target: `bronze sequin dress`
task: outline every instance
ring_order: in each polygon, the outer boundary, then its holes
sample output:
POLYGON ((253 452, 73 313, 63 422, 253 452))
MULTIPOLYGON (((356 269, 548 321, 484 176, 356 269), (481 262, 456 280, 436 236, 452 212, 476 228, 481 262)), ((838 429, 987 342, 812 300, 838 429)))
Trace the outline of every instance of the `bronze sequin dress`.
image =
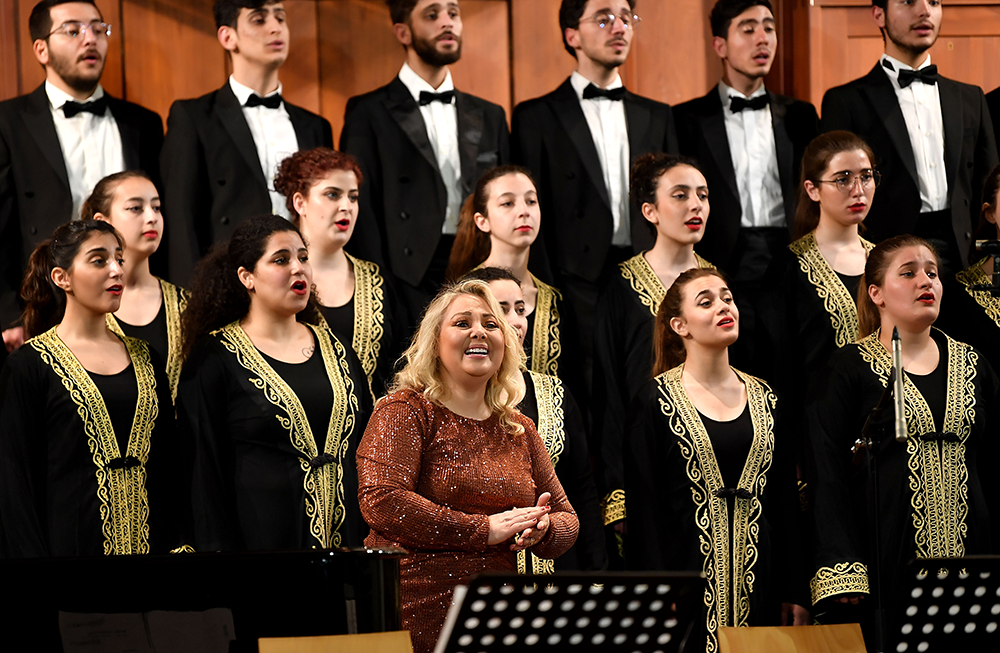
POLYGON ((403 628, 410 631, 415 653, 432 651, 447 614, 454 586, 483 570, 516 571, 515 554, 509 550, 510 542, 488 546, 489 516, 516 507, 532 506, 542 492, 551 492, 550 528, 545 538, 531 549, 543 558, 556 558, 571 547, 577 536, 578 520, 555 474, 549 456, 530 419, 517 415, 526 430, 522 435, 508 435, 497 416, 481 421, 457 415, 413 390, 401 390, 381 400, 368 425, 357 454, 360 509, 372 530, 365 542, 368 547, 401 546, 413 553, 401 561, 403 628))

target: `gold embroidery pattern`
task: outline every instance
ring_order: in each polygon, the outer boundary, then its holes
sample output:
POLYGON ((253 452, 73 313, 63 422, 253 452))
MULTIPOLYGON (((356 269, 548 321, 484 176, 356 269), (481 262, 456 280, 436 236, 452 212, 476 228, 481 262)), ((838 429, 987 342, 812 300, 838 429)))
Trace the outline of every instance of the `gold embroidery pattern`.
POLYGON ((565 437, 563 403, 565 392, 562 382, 555 376, 529 371, 529 375, 533 384, 538 412, 538 418, 537 431, 545 446, 554 467, 556 467, 565 445, 565 437))
POLYGON ((625 503, 625 494, 623 489, 616 489, 603 498, 600 505, 604 519, 604 525, 606 526, 625 519, 626 514, 625 503))
POLYGON ((555 573, 554 564, 553 560, 541 558, 529 551, 525 550, 516 552, 517 573, 523 575, 528 574, 528 558, 531 562, 531 569, 530 573, 537 575, 550 575, 555 573))
MULTIPOLYGON (((649 309, 651 314, 654 318, 667 290, 663 286, 658 277, 644 257, 643 252, 633 257, 619 264, 619 268, 623 278, 628 281, 632 289, 637 295, 641 303, 649 309)), ((715 268, 715 266, 697 254, 694 254, 700 268, 715 268)))
POLYGON ((105 402, 93 380, 79 361, 53 329, 28 341, 42 359, 58 375, 76 407, 87 437, 87 443, 95 465, 105 555, 149 554, 149 508, 146 484, 146 472, 152 432, 158 415, 156 381, 147 346, 143 341, 127 337, 121 337, 136 374, 138 390, 138 400, 125 455, 139 460, 139 465, 115 469, 108 468, 108 463, 122 457, 105 402))
POLYGON ((706 624, 708 635, 706 652, 718 651, 717 628, 721 626, 744 626, 748 624, 750 595, 755 581, 753 568, 758 558, 759 519, 763 513, 759 498, 765 487, 773 456, 774 438, 773 410, 777 399, 764 382, 736 370, 746 387, 748 404, 754 429, 753 442, 737 487, 751 492, 751 499, 734 499, 733 525, 730 531, 726 500, 715 495, 723 486, 723 481, 709 436, 699 415, 683 387, 681 380, 682 365, 657 377, 661 412, 667 418, 670 430, 678 439, 679 450, 686 461, 686 471, 691 484, 692 499, 695 504, 695 522, 700 532, 700 551, 705 558, 703 569, 707 582, 704 598, 708 611, 706 624))
MULTIPOLYGON (((855 299, 820 252, 813 233, 808 234, 788 245, 789 250, 796 255, 800 268, 814 288, 829 316, 834 333, 837 347, 842 347, 857 340, 859 326, 855 299)), ((874 244, 862 238, 861 243, 868 252, 874 248, 874 244)))
POLYGON ((532 335, 532 347, 530 369, 535 372, 554 376, 558 374, 558 360, 561 354, 560 325, 560 316, 557 303, 563 299, 561 293, 555 288, 530 275, 536 287, 537 294, 532 335))
POLYGON ((238 323, 234 322, 216 332, 223 346, 235 356, 242 367, 257 376, 247 379, 280 411, 276 417, 283 428, 288 430, 292 446, 302 454, 298 461, 304 474, 305 509, 310 521, 310 532, 322 548, 335 548, 341 545, 340 527, 346 517, 343 479, 345 459, 355 424, 358 403, 344 347, 328 329, 306 325, 314 332, 334 397, 324 450, 335 457, 336 461, 313 469, 309 463, 318 456, 318 448, 304 408, 295 393, 265 360, 238 323))
POLYGON ((994 297, 987 291, 974 291, 971 286, 982 284, 992 284, 992 279, 986 275, 981 266, 988 259, 984 258, 969 268, 957 274, 956 278, 964 287, 966 291, 985 311, 988 317, 993 320, 996 325, 1000 328, 1000 298, 994 297))
MULTIPOLYGON (((926 401, 909 377, 905 378, 904 389, 905 412, 909 438, 906 444, 908 456, 909 486, 911 493, 912 521, 915 531, 915 555, 919 558, 965 556, 964 540, 967 534, 968 496, 968 471, 965 460, 965 445, 975 420, 975 380, 978 357, 971 347, 947 337, 947 387, 945 412, 942 429, 959 435, 959 442, 923 440, 921 436, 936 431, 934 417, 926 401)), ((880 331, 876 331, 858 343, 860 354, 879 378, 883 386, 887 386, 892 358, 878 339, 880 331)))
POLYGON ((862 562, 844 562, 833 565, 834 567, 821 567, 810 581, 811 598, 814 605, 824 598, 838 594, 851 593, 870 594, 867 568, 862 562))
POLYGON ((370 390, 381 350, 385 319, 384 312, 384 281, 377 264, 352 257, 348 253, 347 258, 353 265, 355 277, 354 308, 354 322, 352 347, 358 356, 367 378, 370 390))

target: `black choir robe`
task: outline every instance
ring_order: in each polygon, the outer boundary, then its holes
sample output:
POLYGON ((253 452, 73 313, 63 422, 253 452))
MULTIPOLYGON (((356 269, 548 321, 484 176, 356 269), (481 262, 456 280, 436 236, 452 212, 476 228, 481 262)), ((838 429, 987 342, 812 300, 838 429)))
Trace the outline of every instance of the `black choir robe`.
POLYGON ((179 426, 193 435, 194 461, 192 492, 196 548, 203 551, 280 550, 360 546, 367 532, 358 507, 355 453, 372 409, 366 377, 353 351, 339 341, 327 327, 311 327, 327 378, 317 378, 315 383, 329 386, 333 396, 328 420, 319 425, 309 420, 304 403, 254 346, 237 322, 200 339, 183 369, 177 402, 179 426))
POLYGON ((52 329, 28 341, 9 357, 0 380, 0 516, 4 538, 4 556, 16 558, 116 555, 160 553, 183 549, 184 516, 183 447, 175 427, 169 385, 155 356, 144 341, 122 337, 132 364, 121 373, 136 384, 136 393, 119 399, 103 396, 92 377, 52 329), (115 410, 124 401, 130 405, 134 395, 134 412, 115 410))
POLYGON ((979 351, 994 370, 1000 369, 1000 298, 994 297, 987 291, 975 290, 973 286, 992 284, 992 279, 985 274, 981 267, 985 259, 976 262, 970 267, 957 274, 955 280, 947 285, 943 294, 944 298, 938 323, 943 330, 961 341, 969 343, 979 351))
POLYGON ((583 416, 572 394, 559 379, 554 376, 528 370, 523 372, 526 394, 519 407, 520 411, 533 421, 569 500, 575 508, 580 525, 579 534, 574 545, 556 560, 549 560, 537 557, 529 550, 518 553, 517 561, 519 573, 551 573, 555 571, 603 571, 608 563, 598 496, 591 469, 583 416))
MULTIPOLYGON (((904 371, 908 442, 897 444, 892 435, 892 409, 888 410, 887 443, 879 455, 879 514, 883 603, 887 608, 890 625, 903 606, 898 599, 904 567, 913 558, 949 557, 995 553, 997 520, 990 520, 989 507, 1000 505, 993 465, 998 453, 995 416, 998 388, 997 376, 977 350, 933 328, 932 335, 940 351, 941 388, 926 396, 917 389, 912 376, 904 371)), ((872 581, 868 576, 872 560, 867 466, 852 464, 851 446, 861 435, 863 424, 883 393, 891 368, 891 355, 878 340, 878 331, 856 343, 845 346, 831 357, 829 382, 808 412, 808 434, 815 459, 815 556, 811 566, 810 586, 813 604, 843 594, 870 594, 872 581)), ((873 597, 862 603, 861 609, 874 610, 873 597)))
POLYGON ((718 651, 717 628, 725 626, 779 625, 781 602, 804 603, 805 585, 798 554, 798 509, 791 446, 783 437, 777 397, 764 382, 736 370, 747 391, 747 408, 753 428, 752 440, 740 479, 723 479, 714 444, 699 414, 682 385, 683 364, 645 383, 631 404, 624 448, 628 510, 627 568, 634 570, 678 570, 703 571, 706 576, 703 613, 698 632, 692 632, 689 642, 705 641, 705 649, 695 646, 693 650, 718 651))

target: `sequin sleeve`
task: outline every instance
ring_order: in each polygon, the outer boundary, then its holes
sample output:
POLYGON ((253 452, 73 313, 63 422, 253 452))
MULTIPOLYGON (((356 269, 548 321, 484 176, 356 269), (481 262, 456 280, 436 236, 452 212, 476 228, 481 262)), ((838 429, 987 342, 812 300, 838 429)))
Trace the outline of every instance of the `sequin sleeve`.
POLYGON ((550 518, 550 526, 546 535, 538 544, 531 548, 532 552, 544 558, 553 559, 565 553, 575 542, 578 534, 579 524, 575 511, 570 503, 556 474, 546 449, 531 420, 524 418, 525 436, 528 440, 534 478, 538 494, 549 492, 551 496, 549 503, 551 507, 550 518))
POLYGON ((358 449, 359 502, 363 516, 373 531, 390 541, 408 548, 477 551, 489 550, 489 516, 484 514, 469 514, 434 503, 416 492, 421 476, 424 445, 432 440, 433 419, 419 402, 400 393, 383 399, 373 413, 358 449))

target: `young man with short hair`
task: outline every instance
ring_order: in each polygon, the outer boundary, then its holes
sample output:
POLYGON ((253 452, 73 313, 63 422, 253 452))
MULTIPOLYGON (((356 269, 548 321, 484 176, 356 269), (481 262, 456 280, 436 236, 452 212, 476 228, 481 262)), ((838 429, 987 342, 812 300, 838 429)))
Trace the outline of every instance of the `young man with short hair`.
POLYGON ((216 0, 214 8, 218 40, 231 57, 233 74, 220 89, 196 99, 176 101, 171 107, 161 160, 164 180, 163 211, 168 217, 167 234, 172 282, 184 284, 189 278, 194 265, 214 243, 226 241, 244 219, 264 212, 288 217, 284 198, 273 189, 273 179, 280 161, 299 150, 323 146, 332 147, 332 131, 328 120, 283 100, 278 71, 288 56, 289 33, 284 6, 280 0, 216 0))
POLYGON ((481 175, 494 166, 509 162, 509 138, 504 110, 497 105, 455 89, 448 66, 460 59, 463 34, 461 11, 457 0, 387 0, 394 33, 407 56, 398 76, 387 85, 348 101, 340 148, 358 158, 366 182, 360 188, 362 215, 350 246, 357 256, 387 266, 397 280, 412 324, 416 324, 426 304, 434 296, 443 281, 463 199, 471 193, 481 175))
POLYGON ((163 124, 158 115, 138 105, 109 96, 99 84, 107 57, 112 26, 105 23, 101 13, 92 0, 43 0, 34 6, 28 21, 34 55, 45 71, 46 81, 32 93, 0 103, 0 325, 8 348, 18 347, 22 340, 21 328, 11 326, 20 317, 19 286, 28 258, 38 243, 49 236, 58 225, 79 217, 82 205, 98 181, 105 176, 126 169, 144 169, 155 181, 158 177, 158 159, 163 138, 163 124))

